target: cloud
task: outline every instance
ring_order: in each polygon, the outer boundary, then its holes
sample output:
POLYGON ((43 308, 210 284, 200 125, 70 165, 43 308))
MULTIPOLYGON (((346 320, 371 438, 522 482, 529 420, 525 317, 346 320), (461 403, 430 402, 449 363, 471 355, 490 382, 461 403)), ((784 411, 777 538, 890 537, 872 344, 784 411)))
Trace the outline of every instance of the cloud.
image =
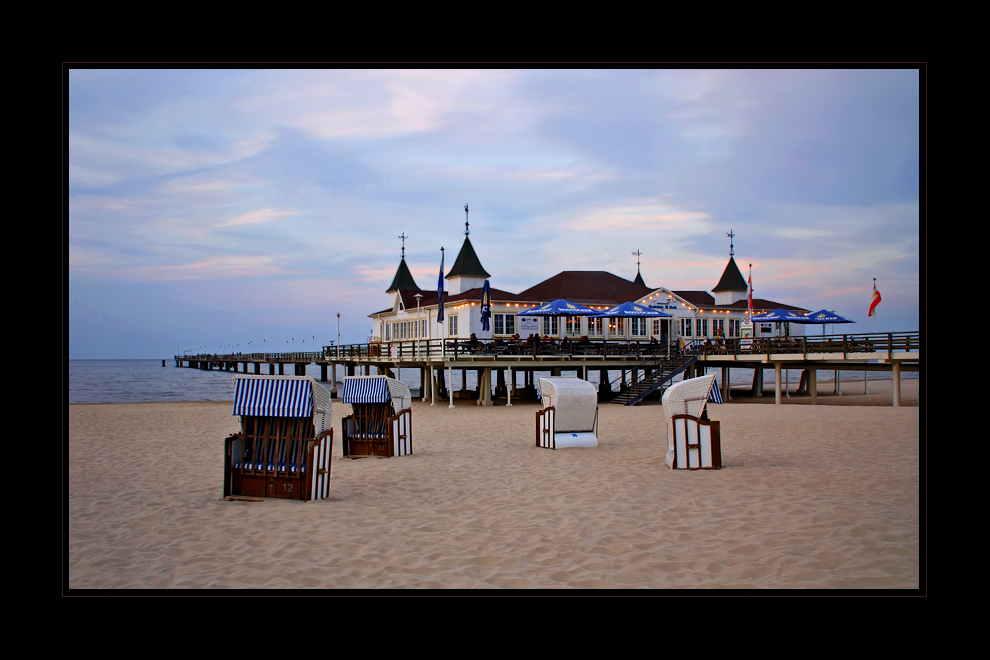
POLYGON ((284 210, 280 211, 272 208, 265 208, 249 212, 229 219, 217 225, 217 227, 225 227, 245 225, 276 221, 286 217, 297 215, 299 211, 284 210))

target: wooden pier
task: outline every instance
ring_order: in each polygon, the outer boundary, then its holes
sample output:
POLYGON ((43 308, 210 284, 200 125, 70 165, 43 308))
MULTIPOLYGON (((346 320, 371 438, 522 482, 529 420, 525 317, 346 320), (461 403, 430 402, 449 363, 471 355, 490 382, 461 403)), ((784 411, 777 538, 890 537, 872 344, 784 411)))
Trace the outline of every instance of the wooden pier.
POLYGON ((174 358, 177 367, 272 375, 305 375, 308 364, 319 364, 323 381, 331 380, 331 393, 336 396, 336 384, 342 376, 379 374, 395 377, 398 369, 420 369, 423 401, 439 402, 469 399, 480 405, 493 405, 493 399, 535 398, 535 372, 574 373, 587 381, 590 370, 599 371, 599 398, 630 406, 660 394, 679 373, 689 378, 712 368, 722 367, 720 383, 725 401, 732 397, 729 369, 753 369, 752 396, 763 396, 763 371, 774 368, 776 403, 782 403, 781 381, 786 371, 800 370, 799 393, 806 392, 813 405, 817 400, 817 371, 892 371, 893 384, 892 406, 900 406, 900 372, 920 370, 922 350, 919 331, 802 337, 673 341, 669 345, 610 340, 581 343, 576 340, 517 344, 487 340, 417 340, 329 346, 318 352, 178 355, 174 358), (468 369, 477 371, 478 388, 453 392, 449 386, 454 369, 462 370, 462 389, 468 369), (608 371, 620 372, 621 376, 609 382, 608 371), (518 372, 523 372, 523 386, 518 385, 518 372))

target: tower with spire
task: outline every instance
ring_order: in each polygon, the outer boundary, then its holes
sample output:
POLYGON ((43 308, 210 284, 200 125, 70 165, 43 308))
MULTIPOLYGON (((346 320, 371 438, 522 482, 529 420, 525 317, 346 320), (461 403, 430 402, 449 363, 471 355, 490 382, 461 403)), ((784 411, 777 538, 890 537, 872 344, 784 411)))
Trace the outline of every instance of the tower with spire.
POLYGON ((712 290, 715 295, 715 305, 729 305, 738 301, 746 299, 748 291, 747 283, 734 260, 734 246, 733 241, 735 234, 731 231, 725 235, 730 238, 730 259, 718 283, 712 290))
POLYGON ((405 249, 404 244, 405 239, 410 238, 403 233, 398 238, 402 240, 402 247, 400 263, 390 286, 386 291, 391 297, 391 301, 394 308, 400 290, 421 291, 420 287, 416 284, 406 263, 404 256, 405 249))
POLYGON ((464 209, 466 214, 465 227, 465 238, 459 253, 454 263, 446 277, 449 293, 455 295, 465 292, 471 289, 483 287, 485 281, 491 277, 482 265, 471 243, 469 236, 470 232, 468 217, 469 209, 466 203, 464 209))

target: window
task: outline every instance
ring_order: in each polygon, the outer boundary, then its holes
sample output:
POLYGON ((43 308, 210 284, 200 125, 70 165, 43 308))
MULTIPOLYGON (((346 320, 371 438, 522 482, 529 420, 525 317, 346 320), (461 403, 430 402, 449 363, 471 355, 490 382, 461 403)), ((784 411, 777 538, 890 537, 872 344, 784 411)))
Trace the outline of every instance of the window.
POLYGON ((421 323, 420 337, 425 339, 428 335, 428 330, 427 319, 422 319, 420 323, 421 323))
POLYGON ((643 318, 631 318, 631 334, 634 336, 646 336, 647 332, 647 319, 643 318))
POLYGON ((594 336, 601 337, 603 334, 603 317, 594 318, 588 317, 588 336, 594 336))
POLYGON ((624 318, 609 317, 609 333, 610 337, 615 337, 624 335, 624 318))
POLYGON ((718 337, 720 333, 724 336, 724 319, 712 319, 712 336, 718 337))
POLYGON ((696 336, 700 337, 704 337, 708 336, 708 318, 700 318, 696 320, 696 336))
POLYGON ((457 315, 452 315, 448 317, 448 336, 453 337, 458 336, 458 319, 457 315))
POLYGON ((729 332, 728 336, 731 338, 740 336, 740 319, 729 319, 729 332))
POLYGON ((493 314, 494 323, 493 332, 496 335, 511 335, 515 334, 515 316, 512 314, 493 314))
POLYGON ((555 316, 553 317, 543 317, 543 335, 548 335, 555 337, 559 335, 559 318, 555 316))
POLYGON ((567 336, 574 336, 581 337, 581 317, 577 316, 568 316, 566 319, 566 324, 565 331, 567 336))
POLYGON ((391 335, 391 323, 384 323, 384 341, 390 341, 391 335))
POLYGON ((685 337, 692 337, 692 319, 687 318, 685 319, 681 319, 681 335, 685 337))
POLYGON ((662 322, 658 319, 654 319, 652 323, 653 327, 652 331, 652 335, 657 336, 661 336, 661 328, 660 323, 662 322))

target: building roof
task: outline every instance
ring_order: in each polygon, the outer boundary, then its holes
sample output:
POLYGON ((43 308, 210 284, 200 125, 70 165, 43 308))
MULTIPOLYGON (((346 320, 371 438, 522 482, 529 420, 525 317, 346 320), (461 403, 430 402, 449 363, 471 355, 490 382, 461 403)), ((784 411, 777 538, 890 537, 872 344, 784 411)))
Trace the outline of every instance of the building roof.
POLYGON ((465 237, 464 242, 456 259, 445 279, 462 276, 467 277, 472 277, 491 278, 490 274, 485 271, 468 237, 465 237))
POLYGON ((637 271, 637 273, 636 278, 632 281, 636 284, 638 284, 644 287, 646 287, 645 283, 639 271, 637 271))
POLYGON ((518 294, 519 299, 545 302, 562 299, 582 304, 612 305, 617 302, 625 302, 642 296, 652 291, 646 287, 624 279, 604 271, 564 271, 518 294))
POLYGON ((419 291, 421 290, 415 282, 403 257, 402 258, 392 282, 386 292, 391 292, 397 290, 408 290, 419 291))
POLYGON ((743 277, 736 264, 733 257, 731 257, 717 285, 712 290, 712 292, 730 291, 737 292, 744 292, 748 291, 748 286, 746 281, 743 277))

